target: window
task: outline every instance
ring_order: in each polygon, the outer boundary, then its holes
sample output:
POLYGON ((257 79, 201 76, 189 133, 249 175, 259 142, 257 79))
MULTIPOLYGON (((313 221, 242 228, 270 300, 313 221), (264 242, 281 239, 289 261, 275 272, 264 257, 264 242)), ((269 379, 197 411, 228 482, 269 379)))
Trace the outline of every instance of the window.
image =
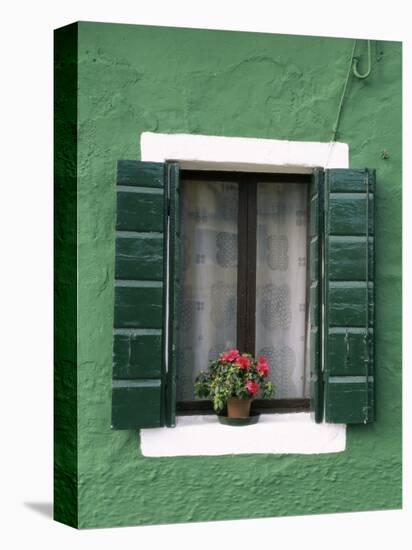
POLYGON ((310 176, 303 174, 264 174, 246 172, 181 171, 180 186, 180 246, 177 345, 177 409, 178 413, 212 412, 211 402, 193 401, 193 385, 197 373, 206 368, 208 360, 214 360, 223 349, 235 347, 246 353, 267 355, 271 368, 270 377, 276 386, 276 400, 254 400, 253 410, 270 411, 309 410, 309 370, 305 362, 307 272, 306 267, 307 245, 307 216, 310 176))
MULTIPOLYGON (((158 163, 119 160, 117 184, 116 254, 115 261, 112 421, 114 429, 126 429, 175 425, 177 398, 181 389, 176 387, 178 341, 179 259, 179 192, 180 180, 186 178, 177 162, 158 163)), ((318 422, 343 423, 366 423, 374 420, 374 344, 373 340, 374 308, 373 260, 374 256, 374 172, 369 170, 316 169, 305 182, 289 181, 284 187, 290 190, 303 185, 308 189, 308 282, 305 301, 307 305, 306 358, 308 384, 301 391, 310 396, 310 406, 318 422)), ((238 267, 224 284, 237 288, 231 308, 236 306, 237 314, 236 339, 246 346, 269 346, 272 342, 258 325, 257 318, 265 319, 273 338, 278 326, 289 326, 287 313, 273 315, 270 305, 259 306, 259 288, 268 287, 273 299, 280 285, 270 279, 271 269, 261 269, 259 246, 266 240, 258 237, 268 224, 277 222, 283 216, 280 208, 272 220, 265 209, 270 202, 268 196, 276 191, 274 176, 248 175, 248 182, 229 180, 238 187, 238 220, 245 210, 247 235, 243 224, 237 226, 232 212, 232 229, 219 238, 221 252, 220 263, 235 265, 233 245, 236 233, 238 241, 245 243, 246 253, 238 257, 238 267), (242 262, 250 262, 257 257, 256 269, 243 270, 242 262), (254 243, 258 243, 255 256, 254 243)), ((268 241, 276 251, 265 263, 279 268, 285 266, 284 239, 268 241)), ((304 223, 303 206, 295 210, 295 223, 304 223)), ((225 325, 224 338, 234 338, 233 328, 225 325)), ((297 250, 298 265, 306 274, 303 257, 297 250)), ((227 310, 217 308, 215 315, 225 317, 227 310)), ((287 365, 286 353, 280 361, 287 365)), ((199 251, 199 266, 204 259, 199 251)), ((194 306, 202 308, 200 299, 194 306)))

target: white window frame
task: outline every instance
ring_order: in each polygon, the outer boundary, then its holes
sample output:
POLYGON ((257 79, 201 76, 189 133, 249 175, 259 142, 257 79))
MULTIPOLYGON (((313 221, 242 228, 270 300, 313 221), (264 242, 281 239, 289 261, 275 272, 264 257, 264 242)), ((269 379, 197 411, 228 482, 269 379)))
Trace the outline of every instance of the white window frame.
MULTIPOLYGON (((215 416, 177 416, 175 428, 141 429, 141 451, 144 456, 158 457, 163 456, 196 456, 256 453, 289 454, 315 454, 345 451, 346 445, 346 424, 315 423, 310 412, 283 414, 262 414, 258 424, 239 428, 221 425, 215 416)), ((335 142, 315 142, 185 134, 170 134, 143 132, 140 140, 141 160, 155 162, 178 161, 181 168, 196 170, 216 170, 288 173, 311 173, 314 167, 331 168, 349 168, 349 149, 347 143, 335 142)))

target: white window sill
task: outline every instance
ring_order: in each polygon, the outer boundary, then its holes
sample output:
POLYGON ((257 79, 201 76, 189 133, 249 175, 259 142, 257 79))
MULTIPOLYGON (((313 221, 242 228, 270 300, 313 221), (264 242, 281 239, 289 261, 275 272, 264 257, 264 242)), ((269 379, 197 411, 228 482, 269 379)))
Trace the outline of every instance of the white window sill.
POLYGON ((215 415, 193 416, 177 416, 175 428, 141 429, 141 453, 147 457, 203 456, 264 453, 277 454, 317 454, 341 452, 345 450, 346 444, 346 425, 340 424, 315 423, 310 413, 273 414, 262 414, 258 423, 250 426, 235 427, 220 424, 215 415))

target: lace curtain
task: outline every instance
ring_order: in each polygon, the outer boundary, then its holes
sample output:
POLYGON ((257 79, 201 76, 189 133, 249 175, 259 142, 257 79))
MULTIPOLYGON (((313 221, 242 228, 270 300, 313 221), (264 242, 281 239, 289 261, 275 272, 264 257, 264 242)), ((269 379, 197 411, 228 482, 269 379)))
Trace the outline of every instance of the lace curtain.
POLYGON ((308 376, 305 366, 306 328, 306 292, 307 220, 307 187, 301 184, 259 183, 257 189, 257 257, 256 280, 256 352, 267 356, 270 367, 270 378, 276 387, 275 398, 298 398, 307 397, 309 389, 308 376))
MULTIPOLYGON (((177 400, 194 400, 193 385, 197 374, 206 368, 209 360, 215 359, 222 350, 236 346, 237 276, 237 253, 238 184, 229 182, 190 181, 184 180, 181 187, 180 225, 181 231, 180 266, 180 286, 178 310, 177 371, 177 400)), ((257 195, 257 272, 256 305, 256 352, 267 356, 271 369, 270 377, 276 386, 275 398, 306 397, 308 386, 304 367, 306 290, 306 186, 297 184, 259 183, 257 195)))
POLYGON ((194 399, 193 388, 194 380, 199 372, 206 369, 209 360, 214 360, 222 350, 236 346, 237 276, 237 239, 238 187, 237 183, 219 182, 194 182, 185 180, 181 187, 180 223, 181 233, 180 266, 180 284, 178 316, 177 365, 177 399, 181 401, 194 399))

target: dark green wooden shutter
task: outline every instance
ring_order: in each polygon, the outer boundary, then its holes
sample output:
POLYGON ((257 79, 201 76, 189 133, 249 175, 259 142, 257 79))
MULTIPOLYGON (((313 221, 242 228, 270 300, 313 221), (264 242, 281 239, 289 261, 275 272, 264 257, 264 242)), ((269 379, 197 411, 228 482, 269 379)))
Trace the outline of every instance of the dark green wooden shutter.
POLYGON ((374 382, 374 209, 375 172, 368 170, 335 169, 325 171, 324 295, 324 345, 325 421, 337 423, 364 423, 373 422, 375 415, 374 382))
POLYGON ((166 424, 171 427, 175 426, 176 398, 176 375, 177 369, 176 365, 177 357, 176 353, 177 321, 177 304, 179 288, 179 269, 178 271, 180 234, 179 221, 179 202, 180 184, 179 165, 175 162, 168 162, 166 165, 169 195, 169 230, 168 279, 169 283, 168 296, 168 314, 167 369, 166 378, 167 382, 166 405, 166 424))
MULTIPOLYGON (((166 286, 167 278, 167 249, 169 194, 169 168, 166 164, 135 161, 118 161, 117 188, 116 245, 115 262, 113 364, 112 411, 112 427, 116 429, 129 429, 163 426, 173 418, 175 406, 174 399, 167 395, 170 390, 168 383, 172 374, 167 372, 167 355, 166 319, 168 294, 166 286)), ((171 345, 174 340, 173 333, 169 339, 171 345)))
POLYGON ((323 388, 322 365, 322 323, 321 319, 322 287, 321 282, 322 278, 321 269, 323 214, 323 188, 324 174, 322 169, 315 169, 312 178, 310 186, 309 219, 309 259, 308 284, 309 290, 308 325, 308 358, 310 369, 310 405, 317 423, 323 420, 323 388))

